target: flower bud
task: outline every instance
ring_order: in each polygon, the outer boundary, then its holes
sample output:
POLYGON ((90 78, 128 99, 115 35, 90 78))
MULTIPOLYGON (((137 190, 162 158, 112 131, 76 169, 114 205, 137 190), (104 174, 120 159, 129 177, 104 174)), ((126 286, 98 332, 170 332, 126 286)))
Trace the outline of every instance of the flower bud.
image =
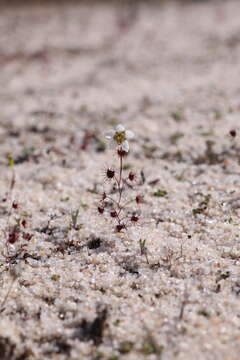
POLYGON ((135 199, 136 203, 139 204, 144 203, 144 199, 143 195, 137 195, 135 199))
POLYGON ((120 147, 117 151, 118 156, 123 158, 124 157, 128 155, 128 153, 121 148, 120 147))
POLYGON ((130 181, 134 181, 136 177, 136 176, 131 170, 128 176, 128 178, 130 181))
POLYGON ((231 129, 229 133, 231 137, 235 138, 237 134, 236 130, 234 129, 232 129, 232 131, 231 129))
POLYGON ((132 215, 130 220, 132 221, 130 222, 136 222, 134 223, 138 222, 139 218, 137 215, 134 214, 132 215))
POLYGON ((117 216, 117 212, 114 210, 110 212, 110 216, 113 218, 116 218, 117 216))
POLYGON ((120 232, 124 229, 126 229, 126 225, 124 224, 120 224, 116 225, 116 226, 115 230, 116 228, 116 232, 120 232))
POLYGON ((98 206, 97 210, 98 209, 99 214, 103 214, 105 209, 104 208, 103 206, 98 206))
POLYGON ((115 171, 113 169, 109 168, 106 170, 106 175, 108 179, 113 179, 115 175, 115 171))

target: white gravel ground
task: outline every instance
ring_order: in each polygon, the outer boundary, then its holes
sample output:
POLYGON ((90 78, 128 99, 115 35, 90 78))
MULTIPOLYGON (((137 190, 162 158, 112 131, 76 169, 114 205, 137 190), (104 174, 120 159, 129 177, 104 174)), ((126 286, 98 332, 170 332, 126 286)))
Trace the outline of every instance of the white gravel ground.
MULTIPOLYGON (((117 360, 121 359, 238 360, 240 351, 240 322, 239 225, 240 203, 239 189, 240 35, 240 1, 219 1, 166 2, 161 5, 151 2, 116 5, 105 3, 0 7, 0 153, 0 226, 1 232, 0 285, 0 360, 82 359, 91 360, 117 360), (113 222, 97 213, 97 204, 106 185, 103 175, 105 167, 116 164, 117 156, 104 147, 104 131, 121 122, 136 133, 126 164, 126 175, 131 170, 144 174, 145 182, 136 189, 124 193, 127 198, 137 194, 144 194, 139 223, 118 234, 114 230, 113 222), (30 235, 31 240, 21 238, 7 248, 6 242, 17 218, 26 219, 26 228, 21 230, 30 235), (71 212, 80 208, 76 230, 71 227, 71 212), (13 169, 8 167, 7 155, 11 153, 16 163, 13 169), (145 254, 140 251, 139 239, 146 240, 145 254), (13 191, 9 192, 13 172, 16 180, 13 191), (19 207, 8 211, 13 200, 19 207), (229 135, 230 130, 236 130, 236 138, 229 135)), ((138 205, 130 208, 138 211, 138 205)))

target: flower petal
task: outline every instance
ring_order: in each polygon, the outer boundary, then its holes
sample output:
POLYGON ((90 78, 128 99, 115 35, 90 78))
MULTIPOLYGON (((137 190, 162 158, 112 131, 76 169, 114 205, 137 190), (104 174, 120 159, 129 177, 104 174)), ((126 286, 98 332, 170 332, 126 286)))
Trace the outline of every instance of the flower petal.
POLYGON ((105 133, 105 137, 106 139, 111 140, 115 134, 115 131, 114 130, 110 130, 105 133))
POLYGON ((112 139, 109 143, 109 148, 113 150, 114 149, 118 146, 117 145, 115 141, 113 140, 112 139))
POLYGON ((130 151, 129 150, 129 144, 127 140, 125 140, 121 145, 122 150, 124 150, 126 152, 130 151))
POLYGON ((121 132, 125 131, 125 127, 121 124, 120 124, 116 126, 116 132, 121 132))
POLYGON ((135 138, 133 137, 135 136, 134 132, 127 130, 125 134, 126 134, 126 138, 129 139, 135 138))

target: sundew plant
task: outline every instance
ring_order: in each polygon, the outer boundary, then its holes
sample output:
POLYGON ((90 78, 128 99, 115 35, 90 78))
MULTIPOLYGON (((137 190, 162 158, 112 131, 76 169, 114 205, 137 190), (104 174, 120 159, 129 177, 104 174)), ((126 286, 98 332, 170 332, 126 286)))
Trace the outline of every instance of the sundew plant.
POLYGON ((114 221, 114 228, 116 232, 121 232, 130 226, 136 224, 139 220, 140 213, 139 209, 130 208, 130 205, 134 203, 139 206, 143 199, 143 195, 137 195, 131 196, 130 191, 134 191, 137 185, 137 177, 135 173, 126 169, 127 167, 125 161, 129 154, 130 147, 129 144, 129 140, 133 139, 135 135, 132 131, 126 130, 124 126, 120 124, 116 128, 109 131, 105 134, 105 138, 109 141, 110 149, 115 150, 118 160, 117 166, 109 167, 105 168, 104 175, 107 183, 109 184, 108 189, 103 191, 98 207, 98 213, 105 216, 113 221, 114 221))

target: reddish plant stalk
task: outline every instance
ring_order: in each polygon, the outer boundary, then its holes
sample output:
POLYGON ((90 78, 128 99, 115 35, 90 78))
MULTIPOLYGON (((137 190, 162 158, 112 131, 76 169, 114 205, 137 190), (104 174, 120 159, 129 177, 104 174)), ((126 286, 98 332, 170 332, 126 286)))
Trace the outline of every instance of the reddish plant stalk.
MULTIPOLYGON (((126 208, 126 206, 135 201, 137 204, 138 202, 136 198, 127 200, 128 199, 123 199, 124 186, 127 182, 126 178, 132 181, 137 177, 132 171, 128 174, 127 178, 124 177, 124 158, 129 154, 122 149, 118 149, 117 153, 119 157, 119 168, 116 172, 113 167, 106 170, 106 178, 111 181, 116 185, 115 189, 117 193, 115 199, 104 191, 101 197, 100 203, 98 206, 98 212, 100 215, 104 213, 108 206, 112 208, 107 212, 109 216, 116 221, 115 231, 120 232, 125 229, 129 226, 137 223, 139 218, 135 211, 131 213, 126 208), (107 199, 109 202, 108 204, 107 199)), ((133 186, 130 188, 133 189, 133 186)))

